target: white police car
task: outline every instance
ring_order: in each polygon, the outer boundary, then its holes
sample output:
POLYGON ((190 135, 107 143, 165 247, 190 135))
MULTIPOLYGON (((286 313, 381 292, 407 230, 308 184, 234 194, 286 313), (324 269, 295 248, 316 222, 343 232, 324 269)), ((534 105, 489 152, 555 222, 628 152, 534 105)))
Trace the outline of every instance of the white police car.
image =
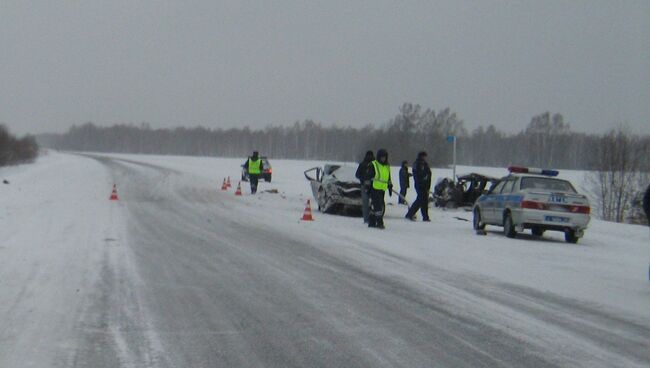
POLYGON ((553 170, 532 169, 511 166, 509 175, 503 178, 492 187, 489 192, 479 197, 473 208, 473 225, 477 233, 483 233, 486 225, 502 226, 507 237, 514 238, 518 232, 522 232, 526 229, 531 229, 533 235, 541 237, 546 230, 564 232, 566 242, 576 243, 584 234, 590 219, 590 206, 587 197, 578 193, 569 181, 555 178, 560 172, 553 170))

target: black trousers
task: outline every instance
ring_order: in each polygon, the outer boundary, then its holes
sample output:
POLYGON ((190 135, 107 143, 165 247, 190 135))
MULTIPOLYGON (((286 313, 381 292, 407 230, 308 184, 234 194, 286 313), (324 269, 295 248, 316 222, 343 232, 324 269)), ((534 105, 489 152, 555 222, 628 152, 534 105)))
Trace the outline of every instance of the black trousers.
POLYGON ((405 198, 407 193, 408 187, 400 187, 400 193, 401 197, 399 198, 398 199, 398 204, 405 204, 406 202, 404 198, 405 198))
POLYGON ((258 183, 259 179, 259 175, 257 174, 249 174, 249 178, 251 189, 251 193, 254 194, 257 192, 258 183))
POLYGON ((409 209, 406 216, 410 217, 414 216, 417 211, 420 210, 423 218, 423 220, 429 219, 428 209, 429 195, 429 190, 417 190, 417 197, 415 201, 409 209))
POLYGON ((370 209, 369 219, 368 223, 369 227, 383 227, 384 225, 383 218, 385 210, 385 191, 371 188, 370 191, 370 200, 371 204, 370 209))

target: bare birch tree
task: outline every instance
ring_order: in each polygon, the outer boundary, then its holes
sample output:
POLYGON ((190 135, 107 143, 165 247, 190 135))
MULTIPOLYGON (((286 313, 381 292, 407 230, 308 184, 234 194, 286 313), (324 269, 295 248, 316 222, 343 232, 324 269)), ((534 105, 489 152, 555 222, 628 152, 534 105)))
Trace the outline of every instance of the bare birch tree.
POLYGON ((643 160, 647 157, 648 149, 647 145, 642 143, 639 137, 632 136, 625 128, 620 127, 606 134, 601 138, 596 159, 596 170, 592 175, 592 180, 597 198, 597 205, 601 218, 608 221, 623 222, 634 198, 644 182, 647 182, 648 173, 643 171, 643 160))

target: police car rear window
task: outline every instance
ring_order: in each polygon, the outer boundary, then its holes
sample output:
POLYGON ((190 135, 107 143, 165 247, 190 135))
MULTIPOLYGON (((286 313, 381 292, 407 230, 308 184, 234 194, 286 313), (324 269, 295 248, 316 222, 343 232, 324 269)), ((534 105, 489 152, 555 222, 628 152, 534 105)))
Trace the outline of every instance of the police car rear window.
POLYGON ((539 177, 525 177, 521 179, 521 184, 520 189, 535 189, 547 191, 576 193, 576 192, 572 185, 568 181, 556 179, 539 177))

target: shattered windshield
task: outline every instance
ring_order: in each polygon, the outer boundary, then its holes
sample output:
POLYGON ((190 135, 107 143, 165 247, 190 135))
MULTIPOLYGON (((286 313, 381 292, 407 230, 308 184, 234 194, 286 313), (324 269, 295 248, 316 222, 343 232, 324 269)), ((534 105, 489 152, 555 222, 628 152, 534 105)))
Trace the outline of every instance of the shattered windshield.
POLYGON ((343 181, 357 181, 357 179, 355 175, 356 171, 356 169, 350 166, 341 166, 334 170, 333 170, 331 175, 338 180, 343 181))

